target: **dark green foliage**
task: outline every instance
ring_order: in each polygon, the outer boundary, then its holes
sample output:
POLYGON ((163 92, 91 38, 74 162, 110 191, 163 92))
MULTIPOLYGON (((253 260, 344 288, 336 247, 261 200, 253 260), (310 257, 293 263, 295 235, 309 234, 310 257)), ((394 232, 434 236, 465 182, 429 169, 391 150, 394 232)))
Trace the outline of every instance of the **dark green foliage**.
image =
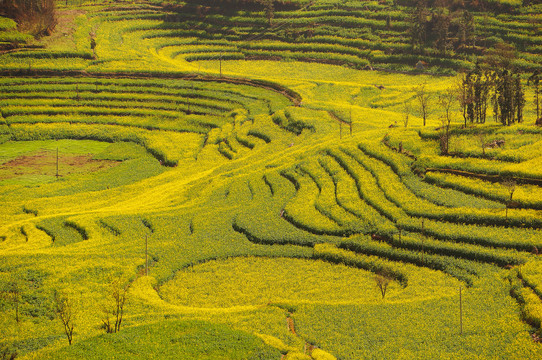
POLYGON ((85 240, 88 236, 86 230, 81 226, 72 221, 67 221, 63 217, 49 218, 40 221, 36 226, 36 227, 49 235, 52 239, 54 246, 64 246, 73 243, 85 240))
MULTIPOLYGON (((472 284, 472 276, 474 272, 467 264, 463 264, 450 257, 428 254, 425 253, 423 249, 415 252, 393 247, 386 244, 374 242, 367 239, 357 238, 351 238, 353 239, 344 241, 339 244, 339 248, 368 255, 375 255, 387 259, 402 262, 411 263, 415 265, 442 271, 464 282, 471 287, 472 284)), ((381 271, 373 271, 378 273, 381 271)))
POLYGON ((18 355, 17 351, 16 350, 12 350, 9 346, 1 344, 0 347, 0 360, 15 360, 18 355))
POLYGON ((505 70, 496 78, 495 95, 495 103, 494 107, 496 110, 498 121, 504 125, 510 125, 517 122, 522 122, 523 114, 523 108, 525 103, 524 94, 519 76, 520 75, 511 73, 507 70, 505 70))

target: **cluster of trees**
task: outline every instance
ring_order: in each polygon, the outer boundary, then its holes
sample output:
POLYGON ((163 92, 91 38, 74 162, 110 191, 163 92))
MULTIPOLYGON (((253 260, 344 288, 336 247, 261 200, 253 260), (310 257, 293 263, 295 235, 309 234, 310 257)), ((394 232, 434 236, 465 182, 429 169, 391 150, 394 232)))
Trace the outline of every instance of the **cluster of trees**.
POLYGON ((14 19, 18 24, 18 30, 38 36, 50 35, 54 29, 57 23, 55 11, 55 0, 0 0, 0 15, 14 19))
MULTIPOLYGON (((494 121, 507 126, 523 121, 523 110, 526 103, 524 88, 520 73, 514 69, 515 50, 513 46, 504 43, 500 43, 494 48, 485 52, 485 56, 481 58, 473 70, 464 74, 457 86, 448 89, 440 95, 436 101, 438 106, 443 110, 440 140, 440 149, 442 154, 448 154, 449 139, 453 105, 459 103, 463 118, 465 127, 469 124, 482 124, 486 122, 488 109, 492 110, 494 121)), ((434 105, 433 93, 426 91, 425 83, 415 88, 415 104, 425 126, 428 117, 434 105)), ((534 103, 536 110, 536 125, 542 125, 542 113, 540 95, 540 73, 537 69, 527 80, 527 85, 532 87, 534 91, 534 103)), ((409 102, 404 103, 404 125, 407 126, 409 115, 413 108, 409 102)))
MULTIPOLYGON (((494 120, 504 125, 510 125, 523 120, 523 109, 526 102, 520 75, 513 67, 513 61, 515 57, 515 49, 510 45, 500 42, 495 48, 487 52, 482 62, 476 65, 475 69, 465 74, 458 90, 458 97, 465 123, 485 123, 487 115, 487 110, 490 105, 492 106, 494 120)), ((537 71, 529 79, 529 83, 534 86, 535 94, 535 103, 537 111, 537 120, 540 116, 539 87, 539 77, 537 71)))
POLYGON ((469 10, 464 7, 459 3, 452 0, 436 0, 430 6, 427 0, 416 0, 410 15, 410 22, 409 35, 413 53, 424 54, 426 45, 432 44, 444 57, 451 48, 457 50, 475 46, 476 41, 475 32, 475 24, 474 17, 469 10))
POLYGON ((505 125, 510 125, 523 120, 523 108, 525 104, 524 92, 519 74, 508 69, 500 70, 482 69, 479 65, 473 70, 465 75, 461 84, 460 93, 460 103, 465 123, 485 123, 487 115, 487 108, 491 102, 493 109, 493 114, 495 121, 505 125))

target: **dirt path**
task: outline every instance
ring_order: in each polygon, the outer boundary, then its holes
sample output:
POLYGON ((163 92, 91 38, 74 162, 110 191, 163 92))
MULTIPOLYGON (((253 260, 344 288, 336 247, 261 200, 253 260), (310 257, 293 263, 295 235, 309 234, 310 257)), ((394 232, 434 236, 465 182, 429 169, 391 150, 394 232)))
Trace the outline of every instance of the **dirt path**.
POLYGON ((297 336, 297 334, 295 330, 295 326, 294 321, 289 314, 286 318, 287 324, 289 330, 293 335, 297 336))
MULTIPOLYGON (((26 175, 45 175, 54 176, 56 173, 57 157, 55 152, 45 150, 34 153, 22 155, 14 159, 8 161, 0 165, 0 180, 8 179, 26 175)), ((62 154, 58 157, 59 173, 62 177, 74 173, 87 173, 102 170, 116 166, 121 163, 117 161, 103 160, 95 160, 91 154, 85 154, 81 155, 73 154, 62 154)))
MULTIPOLYGON (((492 182, 501 182, 505 179, 500 175, 490 175, 475 173, 470 172, 466 171, 452 169, 432 168, 427 168, 425 172, 438 172, 459 175, 467 177, 476 178, 487 181, 492 182)), ((542 186, 542 179, 535 179, 519 177, 511 177, 519 184, 529 184, 533 185, 542 186)))

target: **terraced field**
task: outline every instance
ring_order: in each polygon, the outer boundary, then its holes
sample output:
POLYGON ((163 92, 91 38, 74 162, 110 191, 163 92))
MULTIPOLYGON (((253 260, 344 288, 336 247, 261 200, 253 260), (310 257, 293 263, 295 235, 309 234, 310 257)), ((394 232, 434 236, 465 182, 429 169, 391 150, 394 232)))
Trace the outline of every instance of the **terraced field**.
MULTIPOLYGON (((416 90, 421 83, 434 98, 455 84, 456 78, 358 70, 369 64, 390 70, 406 70, 392 64, 407 44, 400 36, 408 22, 401 7, 390 13, 391 30, 379 9, 392 4, 372 2, 294 2, 276 10, 271 26, 260 8, 219 15, 204 7, 189 12, 148 2, 105 4, 58 2, 60 20, 75 25, 62 42, 45 43, 44 48, 0 54, 0 288, 5 296, 0 301, 0 351, 17 352, 20 359, 100 359, 113 353, 116 358, 205 359, 538 359, 541 355, 542 292, 540 252, 542 248, 542 129, 534 125, 535 109, 526 104, 524 123, 504 127, 491 123, 463 128, 459 110, 454 107, 449 156, 439 153, 443 110, 435 104, 426 127, 415 109, 405 118, 404 102, 415 106, 416 90), (104 334, 112 283, 130 284, 121 331, 104 334), (55 292, 69 298, 75 312, 73 343, 70 347, 53 302, 55 292), (387 42, 375 42, 368 30, 386 33, 387 42), (90 49, 89 36, 95 38, 96 48, 90 49), (498 140, 503 146, 485 147, 498 140)), ((532 34, 523 21, 539 8, 533 7, 512 18, 498 17, 477 28, 480 34, 498 29, 509 38, 532 34)), ((459 54, 443 64, 441 56, 428 52, 433 73, 472 67, 472 58, 459 54)), ((525 68, 538 68, 536 35, 518 49, 525 68)))

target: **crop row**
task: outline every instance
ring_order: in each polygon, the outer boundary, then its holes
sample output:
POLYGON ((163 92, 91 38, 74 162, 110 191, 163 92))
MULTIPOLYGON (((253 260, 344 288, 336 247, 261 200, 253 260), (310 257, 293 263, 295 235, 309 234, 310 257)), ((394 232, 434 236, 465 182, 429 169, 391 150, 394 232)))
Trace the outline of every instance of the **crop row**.
POLYGON ((401 248, 393 247, 385 243, 379 243, 361 238, 351 238, 340 243, 338 247, 345 250, 351 251, 358 254, 377 256, 388 260, 397 261, 405 263, 410 263, 422 267, 427 267, 434 270, 438 270, 448 274, 464 282, 471 287, 472 283, 472 275, 476 275, 475 270, 467 263, 452 257, 432 254, 428 254, 423 251, 412 251, 401 248))
POLYGON ((91 100, 104 101, 127 101, 145 103, 149 102, 171 104, 194 104, 195 106, 206 107, 217 110, 228 111, 232 110, 233 106, 243 106, 243 102, 233 99, 223 99, 219 97, 214 98, 205 94, 199 93, 189 93, 176 96, 165 93, 156 93, 120 91, 111 91, 107 90, 93 91, 83 91, 78 89, 65 91, 62 91, 57 88, 52 91, 47 92, 39 91, 25 91, 21 89, 12 89, 0 92, 3 99, 3 103, 9 103, 4 100, 10 99, 16 99, 20 101, 23 99, 30 99, 34 100, 39 99, 70 99, 80 101, 78 102, 91 100))
POLYGON ((216 104, 199 104, 186 101, 172 102, 148 101, 127 101, 108 99, 103 100, 94 98, 88 99, 83 98, 77 99, 53 99, 49 98, 45 99, 25 98, 27 99, 13 99, 0 101, 0 106, 4 117, 33 113, 51 113, 53 108, 58 110, 61 113, 64 108, 66 113, 79 112, 78 108, 83 113, 91 108, 96 109, 109 109, 113 111, 120 111, 118 115, 122 114, 122 110, 126 109, 135 116, 144 116, 149 115, 146 110, 152 110, 155 116, 160 117, 174 117, 179 113, 217 116, 222 115, 226 112, 234 109, 232 108, 226 108, 216 104))
POLYGON ((64 123, 39 123, 31 124, 19 123, 13 124, 7 128, 0 129, 3 134, 9 135, 10 139, 17 141, 54 139, 80 139, 110 142, 132 142, 141 145, 164 165, 169 166, 175 166, 179 160, 188 156, 195 156, 195 151, 200 145, 203 135, 191 132, 163 131, 158 132, 146 130, 138 127, 101 124, 86 124, 82 123, 70 124, 64 123))
POLYGON ((249 181, 248 185, 252 195, 252 201, 246 205, 233 221, 233 228, 238 232, 242 233, 251 241, 255 243, 272 245, 277 244, 285 245, 288 244, 304 246, 314 246, 314 244, 324 242, 334 242, 333 237, 317 235, 301 229, 293 225, 284 218, 284 213, 285 205, 297 192, 294 186, 282 176, 275 172, 271 172, 260 178, 256 178, 249 181))
MULTIPOLYGON (((523 260, 518 254, 501 250, 485 249, 479 245, 486 246, 496 245, 482 241, 471 242, 476 245, 457 244, 453 242, 424 239, 420 240, 416 235, 399 236, 395 231, 390 238, 392 246, 444 256, 453 256, 470 260, 494 263, 501 266, 520 264, 523 260)), ((311 166, 307 164, 302 166, 300 170, 310 176, 314 183, 312 193, 319 192, 313 205, 322 213, 333 219, 337 224, 341 224, 345 232, 350 227, 341 222, 348 218, 343 211, 334 210, 339 205, 334 201, 340 197, 334 194, 336 190, 330 178, 323 175, 314 164, 311 166)), ((321 227, 323 223, 318 217, 310 216, 304 217, 303 215, 310 214, 311 201, 305 196, 305 212, 298 217, 303 217, 304 222, 300 228, 309 232, 318 233, 324 233, 321 227)), ((441 228, 439 236, 443 234, 442 223, 428 221, 422 227, 423 234, 434 235, 435 229, 441 228)), ((302 185, 308 181, 302 177, 290 174, 300 191, 308 185, 302 185)), ((418 254, 407 262, 420 263, 420 259, 428 259, 425 255, 418 254)), ((456 272, 443 265, 438 265, 434 263, 432 268, 441 270, 446 269, 450 273, 456 272)), ((339 182, 338 171, 333 168, 333 175, 336 176, 335 185, 339 182)), ((383 256, 388 252, 392 251, 388 246, 385 252, 371 254, 383 256)), ((450 229, 452 233, 456 233, 456 229, 463 227, 465 225, 458 225, 450 229)), ((463 236, 473 229, 467 229, 467 231, 460 232, 456 235, 463 236)), ((448 236, 448 240, 461 240, 453 237, 448 236)), ((407 256, 394 252, 394 256, 407 256)), ((511 231, 509 235, 509 239, 514 238, 511 231)), ((531 250, 528 246, 522 250, 531 250)), ((330 160, 325 167, 330 167, 330 160)), ((355 224, 359 227, 360 220, 355 224)), ((350 190, 350 198, 353 195, 350 190)), ((479 236, 481 232, 474 234, 479 236)), ((377 245, 371 245, 372 249, 377 245)), ((396 225, 402 226, 401 222, 396 225)), ((485 228, 486 233, 489 228, 485 228)), ((394 225, 388 224, 389 227, 394 225)), ((508 229, 500 229, 505 231, 508 229)), ((455 276, 459 276, 457 272, 455 276)))
POLYGON ((384 275, 394 279, 406 287, 408 283, 408 275, 399 267, 393 262, 374 255, 367 255, 357 254, 351 251, 345 249, 341 249, 331 244, 317 244, 314 248, 314 258, 358 268, 370 271, 375 273, 384 275))
MULTIPOLYGON (((370 172, 361 166, 359 162, 345 153, 330 149, 327 154, 335 161, 354 179, 360 198, 362 198, 380 214, 402 229, 418 233, 423 232, 438 239, 497 247, 510 248, 525 251, 531 251, 534 246, 540 246, 539 237, 540 230, 473 225, 468 225, 461 223, 442 222, 437 220, 410 217, 400 208, 395 204, 387 199, 370 172), (518 232, 523 233, 518 236, 518 232)), ((381 232, 385 234, 394 229, 387 227, 381 232)))
POLYGON ((41 115, 35 113, 27 115, 15 115, 5 119, 6 123, 12 128, 18 124, 55 124, 78 124, 99 125, 97 124, 125 127, 131 127, 149 130, 164 130, 180 132, 191 132, 205 134, 211 129, 220 126, 224 121, 217 117, 194 115, 172 119, 162 119, 158 121, 155 116, 133 116, 132 114, 124 116, 116 116, 97 114, 88 115, 84 114, 64 113, 56 115, 47 114, 41 115))
POLYGON ((532 326, 539 332, 542 327, 542 299, 535 289, 534 291, 527 283, 526 285, 521 274, 516 270, 509 275, 509 279, 511 287, 510 292, 511 296, 514 297, 519 304, 521 309, 523 319, 532 326))
MULTIPOLYGON (((332 165, 334 156, 322 158, 319 162, 321 169, 314 163, 303 164, 297 171, 290 171, 283 173, 294 185, 298 190, 293 202, 288 204, 285 210, 293 207, 294 211, 286 212, 288 221, 308 233, 338 235, 342 236, 346 234, 376 232, 390 238, 396 237, 398 232, 397 228, 423 234, 447 241, 471 244, 484 247, 499 247, 530 251, 541 244, 537 241, 540 231, 529 229, 519 229, 458 224, 411 217, 384 197, 371 175, 366 171, 363 180, 361 176, 363 172, 359 166, 351 162, 352 168, 347 165, 342 172, 338 170, 339 164, 349 162, 345 154, 339 157, 338 164, 332 165), (350 179, 345 175, 351 172, 355 175, 350 179), (343 195, 341 189, 347 189, 348 193, 343 195), (366 205, 363 200, 367 200, 371 206, 366 205), (358 200, 353 196, 358 191, 358 200), (518 231, 524 233, 518 236, 518 231), (328 222, 329 226, 323 226, 328 222), (322 217, 327 218, 324 222, 322 217), (330 175, 325 176, 324 172, 330 175)), ((504 256, 503 260, 494 255, 484 255, 491 261, 502 265, 506 262, 514 263, 513 257, 504 256)), ((449 252, 453 254, 460 246, 442 243, 441 253, 445 255, 449 252)), ((468 250, 464 258, 479 260, 473 255, 476 247, 465 246, 468 250)))
POLYGON ((101 98, 105 96, 109 98, 125 100, 127 96, 144 101, 155 99, 164 99, 164 101, 188 101, 211 106, 216 103, 223 107, 230 107, 226 103, 241 104, 253 113, 266 112, 269 107, 277 108, 285 104, 281 97, 264 90, 253 88, 249 89, 242 86, 230 86, 226 84, 222 87, 207 83, 179 84, 172 82, 166 83, 161 87, 151 81, 144 82, 123 82, 121 78, 118 83, 99 80, 83 82, 53 82, 49 81, 35 82, 28 82, 27 79, 20 78, 10 82, 1 82, 6 88, 1 91, 9 97, 17 96, 30 97, 40 95, 47 91, 48 96, 54 97, 54 93, 59 93, 59 97, 70 97, 70 91, 73 97, 79 96, 89 98, 101 98))
POLYGON ((498 225, 507 224, 510 226, 525 226, 538 228, 542 225, 541 221, 535 213, 531 213, 527 210, 522 210, 521 213, 504 216, 494 212, 481 209, 465 208, 450 208, 438 206, 428 201, 418 198, 404 185, 399 177, 386 165, 360 152, 349 151, 349 154, 373 175, 377 181, 380 189, 384 192, 386 198, 401 208, 408 214, 415 217, 423 217, 436 220, 457 223, 488 225, 498 225))
POLYGON ((503 205, 483 198, 472 196, 467 194, 459 189, 445 189, 429 185, 412 172, 413 160, 403 155, 396 152, 381 144, 363 142, 358 144, 358 148, 368 155, 388 165, 401 179, 407 188, 419 197, 438 205, 450 207, 496 208, 502 208, 503 205))
MULTIPOLYGON (((510 189, 501 184, 468 177, 459 175, 450 174, 435 172, 428 172, 425 176, 425 180, 430 183, 446 188, 455 189, 470 194, 505 203, 510 200, 510 189)), ((513 194, 513 200, 519 203, 521 207, 542 210, 542 190, 539 186, 531 185, 516 185, 513 194)))
MULTIPOLYGON (((314 4, 307 10, 278 12, 273 26, 267 28, 267 20, 262 12, 241 12, 233 16, 217 14, 208 14, 204 22, 189 13, 177 14, 183 21, 166 23, 159 25, 143 25, 132 27, 128 31, 142 31, 143 38, 158 37, 170 37, 224 40, 229 41, 228 47, 238 42, 240 47, 248 46, 244 39, 249 38, 280 40, 291 44, 273 49, 262 49, 260 56, 287 58, 306 60, 301 55, 279 54, 288 51, 288 47, 300 47, 311 56, 333 50, 328 47, 355 46, 351 49, 343 49, 349 53, 353 51, 357 53, 366 49, 381 50, 387 53, 362 56, 373 63, 388 64, 406 64, 413 65, 419 60, 420 56, 407 55, 403 52, 410 46, 405 35, 410 25, 407 19, 407 12, 388 9, 384 11, 354 10, 348 7, 332 9, 326 8, 320 9, 314 4), (389 54, 397 50, 402 50, 403 54, 389 54), (313 45, 309 46, 309 40, 313 45)), ((491 38, 496 31, 505 40, 519 41, 525 48, 537 45, 537 37, 532 35, 532 26, 524 21, 505 21, 494 19, 477 19, 478 25, 476 30, 481 38, 491 38)), ((437 50, 429 47, 422 59, 434 66, 456 69, 472 68, 473 64, 466 56, 442 57, 437 50)), ((244 52, 236 53, 234 59, 241 59, 243 54, 245 58, 258 55, 244 52)), ((204 54, 190 56, 191 60, 209 59, 204 54)), ((533 60, 524 65, 530 68, 538 66, 534 57, 533 60)), ((351 59, 340 59, 346 63, 362 66, 351 59)), ((251 46, 261 46, 256 42, 250 42, 251 46)), ((332 51, 338 55, 345 52, 332 51)), ((323 59, 321 55, 315 59, 323 59)), ((264 47, 270 45, 262 43, 264 47)))

